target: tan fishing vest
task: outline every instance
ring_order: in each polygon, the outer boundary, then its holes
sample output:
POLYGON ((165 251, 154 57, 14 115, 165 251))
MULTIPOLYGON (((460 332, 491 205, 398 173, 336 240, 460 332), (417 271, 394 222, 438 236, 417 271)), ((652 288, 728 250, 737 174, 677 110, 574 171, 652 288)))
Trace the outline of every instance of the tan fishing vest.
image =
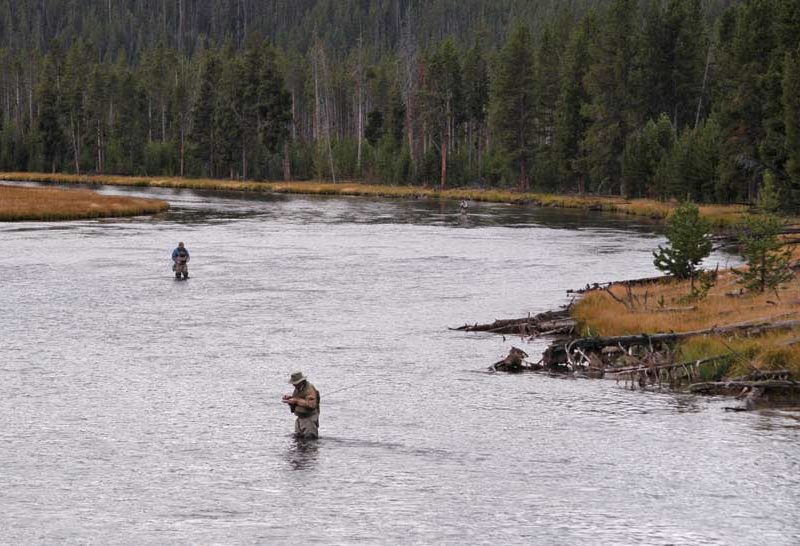
POLYGON ((317 405, 316 409, 295 405, 292 412, 298 417, 303 418, 312 416, 315 411, 319 413, 320 398, 319 394, 315 387, 310 382, 306 381, 305 386, 302 390, 295 389, 292 397, 297 398, 308 399, 312 397, 316 399, 317 405))

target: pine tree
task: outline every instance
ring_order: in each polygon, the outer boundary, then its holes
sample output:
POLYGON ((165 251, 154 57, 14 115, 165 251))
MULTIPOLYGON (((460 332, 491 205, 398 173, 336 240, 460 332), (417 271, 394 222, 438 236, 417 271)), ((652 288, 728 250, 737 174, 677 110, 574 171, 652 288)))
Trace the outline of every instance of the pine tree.
MULTIPOLYGON (((583 82, 589 67, 589 46, 595 31, 595 16, 591 11, 585 17, 571 37, 567 49, 561 87, 555 117, 554 154, 561 176, 566 178, 569 183, 578 179, 578 190, 584 190, 583 178, 587 173, 580 168, 587 162, 580 158, 582 149, 581 145, 589 124, 588 118, 582 113, 590 99, 583 82)), ((565 183, 563 189, 569 189, 569 185, 565 183)))
POLYGON ((787 52, 785 56, 783 84, 783 111, 786 136, 785 143, 787 158, 786 170, 792 182, 792 192, 789 196, 791 206, 800 206, 800 47, 796 52, 792 53, 787 52))
POLYGON ((779 287, 794 278, 794 274, 789 267, 791 252, 789 248, 784 246, 779 237, 783 227, 783 222, 773 215, 748 217, 744 228, 739 235, 740 251, 747 264, 747 268, 733 270, 739 278, 739 282, 749 290, 763 293, 767 290, 777 291, 779 287))
POLYGON ((650 120, 642 129, 631 134, 626 143, 623 159, 622 172, 622 186, 627 197, 636 197, 653 196, 661 198, 667 196, 667 189, 660 184, 656 177, 657 170, 667 156, 671 153, 676 141, 676 134, 670 120, 666 114, 662 114, 657 121, 650 120))
POLYGON ((237 177, 237 168, 240 164, 244 138, 243 123, 243 107, 242 96, 243 88, 240 76, 242 72, 241 59, 235 57, 232 50, 227 50, 223 57, 224 61, 216 97, 217 101, 214 110, 214 128, 218 138, 217 148, 222 169, 232 179, 237 177))
POLYGON ((468 128, 467 140, 468 144, 470 167, 472 166, 473 151, 477 156, 477 176, 481 178, 482 162, 486 129, 486 123, 490 94, 490 83, 488 71, 488 64, 484 56, 480 40, 476 39, 474 44, 467 52, 464 62, 464 79, 465 105, 468 128))
POLYGON ((87 142, 94 159, 94 168, 97 173, 104 173, 106 169, 106 152, 108 132, 108 114, 111 102, 111 87, 106 67, 102 65, 94 65, 89 75, 86 93, 86 108, 87 142))
POLYGON ((551 27, 546 27, 536 50, 536 71, 535 76, 537 104, 535 116, 537 128, 537 137, 535 163, 535 177, 538 187, 550 191, 557 191, 561 181, 559 172, 558 161, 555 153, 554 140, 556 110, 560 92, 560 61, 559 56, 563 44, 558 44, 555 30, 551 27))
POLYGON ((249 37, 244 52, 237 57, 235 76, 236 82, 235 88, 237 93, 239 129, 241 135, 239 156, 242 179, 248 179, 252 164, 257 164, 259 133, 261 124, 262 98, 261 94, 262 76, 264 62, 263 55, 267 45, 253 35, 249 37))
POLYGON ((697 206, 690 202, 683 202, 674 211, 667 221, 667 235, 668 244, 665 248, 659 245, 658 250, 654 252, 654 265, 661 271, 681 279, 690 279, 694 291, 694 282, 698 275, 700 263, 709 255, 712 249, 712 244, 709 237, 709 225, 700 215, 697 206))
POLYGON ((275 153, 282 148, 284 153, 283 174, 286 180, 291 178, 289 151, 290 135, 289 130, 292 119, 292 99, 290 93, 286 90, 284 79, 278 67, 277 53, 270 47, 266 46, 263 57, 259 81, 259 135, 263 146, 268 153, 275 153))
POLYGON ((721 144, 721 132, 719 126, 713 118, 709 118, 697 128, 686 130, 681 134, 672 150, 660 164, 654 177, 656 194, 660 197, 687 198, 697 202, 714 202, 718 178, 718 169, 721 144))
POLYGON ((718 40, 721 46, 718 70, 725 84, 718 86, 719 92, 715 100, 717 107, 717 117, 725 135, 720 168, 720 180, 717 192, 718 197, 725 200, 754 200, 756 196, 756 174, 761 167, 766 155, 772 155, 775 145, 763 147, 766 136, 770 130, 781 132, 779 127, 770 128, 769 124, 779 119, 780 85, 779 73, 773 62, 776 44, 775 24, 776 20, 775 0, 748 0, 733 8, 731 14, 722 20, 718 40))
POLYGON ((759 191, 759 195, 757 204, 759 211, 768 214, 776 214, 781 206, 781 193, 776 183, 775 176, 772 172, 768 171, 763 174, 763 180, 759 191))
POLYGON ((63 151, 65 141, 63 128, 61 122, 61 109, 57 92, 57 81, 56 70, 52 59, 48 58, 45 62, 43 79, 37 89, 37 98, 39 106, 38 123, 38 133, 43 149, 44 160, 53 173, 56 173, 57 159, 63 151))
POLYGON ((83 43, 79 41, 72 45, 68 52, 65 63, 62 97, 67 121, 67 128, 71 145, 73 164, 76 173, 81 174, 82 147, 84 140, 84 105, 85 77, 87 73, 87 58, 88 54, 83 43))
POLYGON ((531 164, 536 137, 534 82, 535 69, 533 49, 530 32, 526 26, 518 25, 510 36, 499 56, 493 83, 490 111, 494 137, 500 150, 513 167, 517 177, 519 190, 526 191, 530 187, 531 164))
POLYGON ((425 101, 426 117, 435 133, 435 141, 438 145, 440 164, 440 189, 445 190, 447 179, 448 154, 451 150, 458 127, 464 120, 464 96, 462 70, 454 41, 449 38, 444 41, 436 52, 429 58, 429 68, 431 76, 426 81, 425 92, 425 101))
POLYGON ((597 36, 592 48, 592 63, 584 81, 592 100, 585 110, 591 122, 583 142, 587 155, 586 160, 596 191, 621 192, 621 166, 624 147, 628 135, 636 125, 638 98, 636 90, 635 72, 636 68, 636 50, 639 38, 636 22, 637 16, 637 2, 633 0, 614 0, 602 18, 597 36))
POLYGON ((207 52, 202 62, 201 72, 198 95, 192 110, 192 126, 191 141, 197 158, 204 164, 207 176, 214 177, 216 173, 216 167, 218 154, 217 150, 219 138, 215 121, 218 101, 217 97, 220 78, 220 70, 219 61, 215 53, 207 52))
POLYGON ((641 44, 642 63, 640 67, 645 95, 645 111, 648 116, 655 118, 663 113, 667 113, 677 131, 694 123, 697 103, 700 94, 708 45, 704 23, 704 14, 699 0, 669 0, 666 5, 651 3, 641 44))

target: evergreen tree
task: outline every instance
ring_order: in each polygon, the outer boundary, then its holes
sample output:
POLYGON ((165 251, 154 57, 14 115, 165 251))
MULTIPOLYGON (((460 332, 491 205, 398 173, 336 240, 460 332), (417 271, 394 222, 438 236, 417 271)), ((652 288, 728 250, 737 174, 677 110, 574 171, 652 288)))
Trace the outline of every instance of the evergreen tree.
POLYGON ((668 244, 665 248, 659 245, 658 250, 654 252, 654 265, 661 271, 680 279, 690 279, 693 292, 694 282, 698 275, 700 263, 709 255, 712 249, 708 223, 700 216, 698 207, 690 202, 682 202, 673 212, 667 222, 667 235, 668 244))
MULTIPOLYGON (((582 192, 584 188, 583 178, 587 173, 579 167, 587 162, 581 156, 582 149, 581 143, 584 139, 590 121, 582 112, 589 101, 589 97, 583 82, 589 67, 589 45, 592 40, 595 29, 594 14, 590 13, 584 19, 571 37, 566 54, 562 82, 555 117, 554 154, 561 176, 568 179, 564 182, 578 181, 578 189, 582 192)), ((563 183, 563 189, 568 189, 570 185, 563 183)))
POLYGON ((82 147, 84 140, 84 106, 85 76, 88 72, 87 67, 88 63, 87 59, 88 53, 83 42, 79 41, 72 45, 67 54, 62 85, 63 104, 66 115, 66 125, 70 141, 74 170, 78 175, 81 171, 82 147))
POLYGON ((147 130, 146 119, 140 114, 146 111, 146 96, 134 73, 122 62, 119 66, 117 95, 116 117, 111 134, 114 153, 110 154, 114 172, 137 174, 144 172, 141 167, 145 164, 144 157, 144 151, 147 140, 147 130))
POLYGON ((97 173, 104 173, 106 169, 106 160, 108 132, 108 119, 112 104, 111 95, 111 84, 107 69, 104 65, 94 65, 91 69, 88 80, 86 92, 86 109, 87 143, 94 161, 94 168, 97 173))
POLYGON ((718 126, 711 120, 695 129, 684 130, 669 153, 665 155, 658 168, 654 177, 653 192, 660 198, 670 198, 688 199, 699 202, 712 201, 716 182, 716 170, 720 150, 718 126))
POLYGON ((468 159, 472 168, 473 152, 477 155, 477 169, 478 179, 481 175, 482 159, 485 150, 484 146, 490 93, 490 84, 487 61, 484 57, 480 41, 476 39, 475 43, 467 52, 464 62, 464 80, 465 106, 467 122, 467 143, 469 152, 468 159))
POLYGON ((676 144, 660 163, 654 177, 653 191, 656 196, 664 198, 688 198, 697 202, 714 202, 718 178, 718 168, 721 143, 721 138, 719 126, 714 119, 708 119, 697 128, 686 130, 679 137, 676 144))
POLYGON ((789 266, 791 255, 790 249, 784 246, 779 237, 783 227, 783 222, 775 216, 754 216, 747 219, 745 226, 739 235, 740 251, 747 264, 747 269, 734 270, 740 281, 748 290, 762 292, 769 290, 776 291, 783 284, 793 279, 794 275, 789 266))
POLYGON ((513 167, 518 181, 517 188, 522 191, 528 190, 530 185, 531 163, 536 136, 534 83, 535 67, 530 31, 524 25, 518 25, 512 33, 500 54, 493 82, 490 111, 493 131, 498 147, 513 167))
POLYGON ((675 131, 667 115, 662 113, 657 122, 650 120, 642 129, 631 134, 626 143, 623 159, 622 172, 622 186, 627 197, 637 197, 652 196, 663 198, 667 195, 667 190, 656 176, 657 170, 667 156, 671 153, 676 141, 675 131))
POLYGON ((667 113, 677 131, 694 123, 697 104, 700 95, 708 44, 704 23, 705 19, 700 0, 668 0, 667 4, 651 3, 641 43, 642 60, 640 67, 645 97, 645 113, 654 119, 662 113, 667 113))
POLYGON ((406 109, 402 97, 401 92, 395 83, 389 89, 386 122, 386 132, 391 135, 397 145, 402 143, 406 113, 406 109))
POLYGON ((292 101, 290 93, 286 90, 284 79, 279 69, 276 51, 267 45, 263 57, 259 81, 259 133, 262 144, 268 153, 277 153, 282 147, 284 152, 283 179, 291 179, 289 149, 289 128, 292 121, 292 101))
POLYGON ((767 133, 764 121, 774 116, 775 96, 774 74, 770 68, 776 42, 775 24, 775 0, 747 0, 732 10, 731 15, 721 22, 719 41, 721 45, 719 69, 727 85, 717 87, 721 91, 716 99, 718 118, 725 136, 720 169, 720 182, 717 192, 718 197, 725 200, 754 200, 756 193, 756 175, 763 164, 759 149, 767 133))
POLYGON ((191 140, 196 156, 205 166, 205 172, 207 176, 214 177, 216 173, 219 137, 215 121, 218 101, 217 96, 220 79, 220 70, 219 61, 215 53, 209 51, 205 56, 202 63, 198 95, 192 110, 192 127, 191 140))
POLYGON ((774 174, 769 171, 764 173, 762 184, 760 189, 757 206, 760 211, 767 214, 775 214, 781 206, 781 200, 780 191, 776 183, 774 174))
POLYGON ((48 58, 45 62, 44 71, 44 77, 37 90, 37 97, 39 105, 38 124, 38 133, 42 144, 44 159, 48 168, 55 174, 57 165, 57 158, 62 154, 64 143, 64 132, 61 123, 61 111, 57 89, 57 81, 56 70, 52 59, 48 58))
POLYGON ((636 90, 636 50, 639 38, 637 23, 637 2, 633 0, 614 0, 603 16, 591 53, 592 63, 584 81, 592 100, 585 110, 591 122, 583 142, 587 155, 586 162, 596 191, 609 191, 613 193, 624 193, 621 183, 621 166, 624 147, 628 135, 636 125, 638 98, 636 90))
POLYGON ((234 88, 237 94, 239 130, 241 135, 239 156, 241 175, 243 179, 248 178, 251 166, 256 164, 259 155, 258 144, 259 131, 261 127, 261 115, 264 109, 262 92, 264 64, 263 53, 266 45, 254 35, 250 35, 243 53, 239 55, 234 78, 236 82, 234 88))
POLYGON ((448 154, 453 146, 454 139, 459 125, 464 121, 464 96, 462 70, 457 54, 455 42, 449 38, 443 42, 438 50, 429 59, 430 77, 426 79, 425 94, 425 104, 426 116, 435 134, 435 141, 438 145, 440 164, 440 189, 444 190, 447 180, 448 154))
POLYGON ((795 207, 800 205, 800 49, 792 53, 787 52, 785 57, 783 87, 783 104, 784 120, 786 135, 785 146, 788 159, 786 166, 786 170, 792 182, 790 198, 790 204, 795 207))
POLYGON ((552 27, 546 27, 536 51, 536 71, 535 76, 536 92, 536 110, 535 117, 537 128, 537 134, 535 168, 535 175, 538 187, 550 191, 557 191, 560 180, 558 164, 554 149, 555 116, 560 89, 560 62, 559 55, 562 44, 557 43, 557 36, 552 27))
POLYGON ((237 178, 238 169, 241 165, 242 153, 245 136, 243 129, 244 107, 242 99, 243 83, 240 77, 242 72, 241 59, 234 57, 231 49, 224 53, 224 61, 216 97, 217 101, 214 110, 214 129, 218 137, 217 147, 222 172, 226 173, 231 179, 237 178))
POLYGON ((384 117, 382 112, 378 110, 373 110, 367 114, 367 121, 365 129, 365 139, 374 147, 382 138, 384 131, 384 117))

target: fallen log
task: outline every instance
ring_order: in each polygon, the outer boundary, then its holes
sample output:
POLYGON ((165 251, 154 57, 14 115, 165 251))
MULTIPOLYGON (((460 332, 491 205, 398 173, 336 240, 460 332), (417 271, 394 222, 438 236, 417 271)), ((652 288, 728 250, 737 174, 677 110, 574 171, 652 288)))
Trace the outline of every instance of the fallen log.
POLYGON ((657 365, 646 365, 622 367, 615 368, 611 367, 605 369, 606 374, 613 375, 630 375, 645 372, 668 370, 676 368, 681 368, 696 367, 705 364, 732 357, 730 353, 719 355, 702 359, 690 361, 676 362, 657 365))
POLYGON ((785 330, 800 328, 800 320, 789 320, 776 322, 752 321, 707 329, 683 332, 677 332, 606 337, 582 338, 575 339, 567 345, 567 350, 576 348, 600 350, 604 347, 611 346, 653 345, 674 342, 678 340, 693 337, 709 335, 720 335, 743 332, 751 334, 777 330, 785 330))
POLYGON ((689 386, 686 391, 692 393, 699 393, 729 391, 741 391, 746 388, 751 389, 800 389, 800 382, 789 380, 762 380, 758 381, 726 381, 697 383, 689 386))
POLYGON ((566 294, 583 294, 589 291, 605 289, 605 288, 618 285, 621 286, 636 286, 650 284, 654 284, 671 278, 667 276, 659 276, 655 277, 651 277, 628 280, 620 281, 611 281, 599 283, 586 284, 585 288, 577 289, 567 289, 566 294))
POLYGON ((691 306, 687 307, 666 307, 654 309, 648 311, 660 313, 683 312, 689 312, 697 310, 697 306, 691 306))
POLYGON ((767 379, 772 379, 789 380, 791 377, 791 373, 789 370, 782 369, 778 370, 756 370, 745 376, 731 378, 730 381, 751 381, 767 379))
POLYGON ((576 322, 569 315, 569 308, 558 311, 549 311, 532 316, 515 319, 499 319, 487 324, 480 324, 466 325, 449 330, 475 332, 484 332, 502 334, 513 334, 532 335, 544 331, 565 329, 564 330, 575 328, 576 322))
MULTIPOLYGON (((505 334, 534 335, 542 335, 546 332, 561 333, 569 333, 578 323, 572 319, 562 319, 562 320, 538 322, 534 321, 522 322, 506 325, 483 331, 490 333, 505 334)), ((476 330, 467 330, 470 331, 478 331, 476 330)))
POLYGON ((592 352, 601 353, 606 350, 617 352, 617 348, 624 351, 629 350, 633 347, 645 347, 652 353, 657 349, 687 338, 711 335, 722 335, 738 333, 753 335, 776 330, 788 330, 800 327, 800 320, 791 320, 772 322, 767 319, 757 320, 700 330, 681 332, 660 333, 605 337, 590 337, 556 341, 550 344, 544 352, 542 360, 543 364, 548 367, 568 364, 574 367, 573 355, 592 352))

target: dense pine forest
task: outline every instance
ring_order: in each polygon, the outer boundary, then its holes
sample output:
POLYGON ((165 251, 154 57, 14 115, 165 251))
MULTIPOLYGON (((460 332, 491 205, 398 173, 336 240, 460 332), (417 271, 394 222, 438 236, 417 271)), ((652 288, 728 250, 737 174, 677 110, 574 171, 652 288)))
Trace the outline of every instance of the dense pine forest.
POLYGON ((449 186, 509 187, 557 192, 593 192, 637 197, 688 198, 700 202, 753 202, 766 175, 776 183, 786 209, 800 207, 800 0, 0 0, 0 171, 24 170, 263 179, 361 179, 373 182, 449 186))

